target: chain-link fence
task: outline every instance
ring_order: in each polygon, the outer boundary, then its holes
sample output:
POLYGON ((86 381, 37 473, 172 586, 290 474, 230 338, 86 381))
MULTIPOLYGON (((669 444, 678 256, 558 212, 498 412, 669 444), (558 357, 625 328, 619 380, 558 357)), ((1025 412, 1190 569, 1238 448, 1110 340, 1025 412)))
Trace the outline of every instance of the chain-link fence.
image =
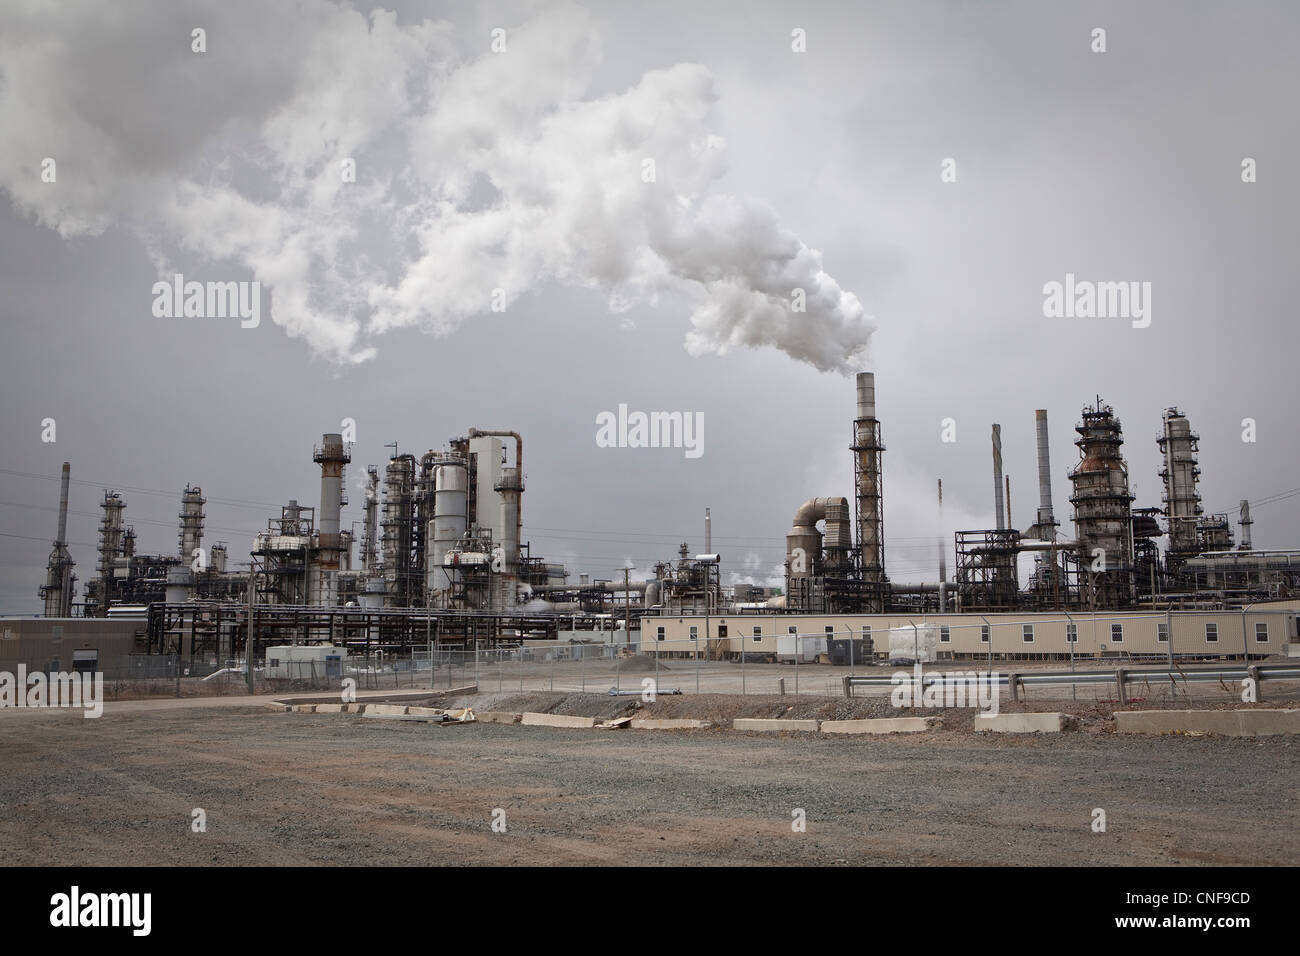
MULTIPOLYGON (((844 696, 844 676, 904 674, 913 678, 913 661, 888 661, 888 649, 845 630, 841 633, 791 634, 742 650, 725 640, 650 640, 645 644, 579 644, 505 647, 453 645, 415 648, 404 653, 379 651, 333 659, 278 660, 271 669, 255 662, 252 692, 259 694, 342 690, 347 686, 359 691, 431 689, 438 692, 476 685, 481 693, 503 695, 558 692, 630 695, 654 689, 656 693, 844 696)), ((135 655, 101 663, 107 699, 177 696, 244 695, 250 690, 243 660, 178 663, 174 655, 135 655)), ((1131 694, 1135 700, 1229 697, 1241 691, 1233 685, 1152 680, 1134 684, 1131 694)), ((941 635, 935 660, 928 658, 922 665, 925 672, 974 669, 1027 674, 1037 669, 1062 669, 1061 661, 945 660, 941 635)), ((1116 693, 1107 686, 1023 686, 1019 699, 1066 699, 1110 702, 1116 693)), ((1270 697, 1296 698, 1295 682, 1270 682, 1270 697)), ((854 696, 889 694, 889 687, 858 687, 854 696)))

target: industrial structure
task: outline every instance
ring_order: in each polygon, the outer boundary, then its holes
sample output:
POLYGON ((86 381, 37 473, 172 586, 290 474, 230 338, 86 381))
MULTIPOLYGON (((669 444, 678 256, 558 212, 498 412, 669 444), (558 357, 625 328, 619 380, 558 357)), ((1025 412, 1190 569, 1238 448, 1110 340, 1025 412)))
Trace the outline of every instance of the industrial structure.
MULTIPOLYGON (((385 466, 366 467, 359 553, 354 567, 354 536, 342 523, 350 448, 339 433, 326 433, 311 452, 321 480, 317 507, 290 499, 251 541, 251 569, 229 568, 224 541, 203 549, 206 498, 200 487, 188 484, 180 494, 177 554, 136 554, 135 533, 125 522, 126 501, 113 489, 102 494, 97 569, 78 605, 66 535, 69 465, 63 466, 58 529, 40 593, 47 618, 133 616, 147 620, 145 651, 223 657, 241 652, 252 617, 254 639, 279 645, 317 641, 394 648, 430 643, 515 643, 575 635, 634 644, 652 619, 728 616, 799 618, 931 614, 980 616, 1096 612, 1229 611, 1300 595, 1300 551, 1252 551, 1250 502, 1241 502, 1242 547, 1234 550, 1227 514, 1204 515, 1199 490, 1198 437, 1178 408, 1166 409, 1158 443, 1164 492, 1161 505, 1135 508, 1120 419, 1099 396, 1083 409, 1075 429, 1078 458, 1070 472, 1073 536, 1064 536, 1053 505, 1047 409, 1034 410, 1038 497, 1033 522, 1021 532, 1013 522, 1009 475, 1004 474, 1001 424, 992 425, 993 527, 955 531, 951 552, 941 548, 937 580, 910 582, 890 579, 884 546, 883 439, 873 372, 858 373, 851 441, 852 494, 809 497, 795 510, 785 541, 784 588, 722 584, 720 557, 712 552, 712 514, 705 510, 703 555, 682 544, 675 558, 658 561, 645 579, 590 579, 534 555, 523 534, 523 438, 516 431, 474 428, 419 456, 394 449, 385 466), (1032 554, 1033 571, 1020 581, 1020 558, 1032 554)), ((725 631, 706 646, 729 654, 725 631)), ((943 482, 938 479, 938 508, 942 514, 943 482)))

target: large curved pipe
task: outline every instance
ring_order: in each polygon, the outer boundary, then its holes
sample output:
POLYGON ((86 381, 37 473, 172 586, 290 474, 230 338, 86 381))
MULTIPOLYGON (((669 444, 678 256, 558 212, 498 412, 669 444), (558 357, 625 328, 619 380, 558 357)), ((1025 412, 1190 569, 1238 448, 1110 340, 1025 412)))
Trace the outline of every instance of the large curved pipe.
POLYGON ((848 500, 844 497, 811 498, 797 509, 792 526, 787 535, 787 593, 796 592, 793 607, 803 607, 803 593, 792 586, 794 581, 818 575, 823 547, 823 535, 817 528, 818 521, 824 521, 826 530, 826 547, 831 553, 831 560, 838 563, 843 560, 852 544, 848 500))
POLYGON ((813 535, 818 534, 816 526, 819 521, 826 521, 827 548, 851 548, 851 538, 848 500, 844 497, 811 498, 799 507, 795 514, 791 530, 788 537, 813 535))
POLYGON ((523 477, 522 454, 522 439, 519 433, 513 431, 499 430, 485 430, 471 427, 468 432, 468 438, 472 439, 478 437, 509 437, 514 439, 516 444, 516 459, 515 466, 519 469, 520 477, 523 477))

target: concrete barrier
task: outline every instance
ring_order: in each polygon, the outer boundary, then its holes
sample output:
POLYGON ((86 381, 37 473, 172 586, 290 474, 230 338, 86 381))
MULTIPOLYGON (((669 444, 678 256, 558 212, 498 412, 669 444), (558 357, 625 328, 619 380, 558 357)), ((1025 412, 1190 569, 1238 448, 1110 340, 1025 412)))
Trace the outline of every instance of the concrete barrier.
POLYGON ((733 720, 733 729, 739 730, 769 732, 792 731, 807 731, 816 732, 818 728, 818 721, 814 719, 752 719, 740 718, 733 720))
POLYGON ((1300 733, 1300 709, 1257 709, 1232 710, 1115 711, 1117 731, 1123 733, 1156 734, 1181 733, 1204 733, 1238 737, 1300 733))
POLYGON ((522 714, 521 724, 528 726, 537 726, 571 728, 594 728, 597 718, 527 712, 522 714))
POLYGON ((515 724, 519 722, 522 715, 518 713, 485 711, 487 712, 476 712, 477 722, 501 724, 515 724))
POLYGON ((318 705, 314 704, 297 704, 292 706, 293 711, 301 713, 314 713, 318 705))
POLYGON ((365 704, 365 713, 369 714, 386 715, 406 715, 409 709, 407 705, 383 704, 365 704))
POLYGON ((331 704, 323 703, 315 704, 315 713, 342 713, 344 705, 340 703, 331 704))
POLYGON ((438 708, 414 706, 407 707, 407 713, 412 716, 440 717, 446 713, 445 708, 438 708))
POLYGON ((664 718, 656 719, 647 718, 631 720, 630 727, 634 729, 663 730, 698 729, 705 729, 713 726, 712 721, 692 719, 676 719, 664 718))
POLYGON ((942 720, 937 717, 901 717, 891 718, 821 721, 820 731, 824 733, 843 734, 873 734, 914 733, 942 727, 942 720))
POLYGON ((986 714, 977 714, 974 725, 976 731, 985 732, 1014 733, 1051 733, 1060 732, 1073 725, 1073 718, 1069 715, 1058 712, 1042 713, 986 714))

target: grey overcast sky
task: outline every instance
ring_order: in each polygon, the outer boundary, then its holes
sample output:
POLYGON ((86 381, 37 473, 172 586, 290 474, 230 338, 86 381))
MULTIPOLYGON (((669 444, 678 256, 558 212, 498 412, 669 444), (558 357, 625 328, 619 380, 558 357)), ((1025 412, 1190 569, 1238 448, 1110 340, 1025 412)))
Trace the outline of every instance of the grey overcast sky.
MULTIPOLYGON (((251 536, 287 498, 317 504, 313 442, 356 419, 347 524, 361 519, 359 478, 392 441, 418 454, 476 426, 518 429, 525 437, 524 535, 537 553, 599 578, 673 557, 681 540, 700 550, 705 506, 730 580, 775 581, 792 512, 810 496, 851 495, 852 371, 874 369, 883 426, 886 566, 895 581, 934 580, 940 534, 993 525, 989 426, 1000 421, 1016 526, 1029 526, 1035 509, 1034 408, 1048 408, 1056 511, 1065 519, 1079 410, 1099 393, 1122 420, 1137 506, 1160 505, 1157 438, 1163 408, 1177 404, 1200 434, 1203 504, 1216 512, 1300 486, 1295 423, 1297 200, 1300 6, 1290 2, 400 3, 377 8, 316 0, 263 3, 174 0, 106 5, 9 0, 0 7, 0 449, 0 613, 33 613, 55 524, 60 462, 72 462, 70 545, 82 583, 92 574, 101 490, 120 489, 142 553, 175 552, 180 489, 195 482, 209 495, 207 541, 229 540, 233 561, 246 560, 251 536), (156 317, 152 284, 179 272, 194 281, 261 281, 261 326, 244 330, 237 319, 156 317), (704 451, 597 448, 595 417, 619 407, 704 413, 704 451), (1084 280, 1150 282, 1150 321, 1043 317, 1044 285, 1070 273, 1084 280), (945 484, 945 526, 935 519, 935 478, 945 484), (789 311, 793 287, 807 292, 807 312, 789 311), (955 418, 957 442, 941 442, 942 419, 955 418), (56 441, 42 442, 44 418, 56 419, 56 441), (1256 442, 1242 441, 1244 418, 1256 420, 1256 442), (1243 159, 1254 159, 1257 182, 1243 182, 1243 159)), ((1256 547, 1300 547, 1300 496, 1257 508, 1256 547)))

